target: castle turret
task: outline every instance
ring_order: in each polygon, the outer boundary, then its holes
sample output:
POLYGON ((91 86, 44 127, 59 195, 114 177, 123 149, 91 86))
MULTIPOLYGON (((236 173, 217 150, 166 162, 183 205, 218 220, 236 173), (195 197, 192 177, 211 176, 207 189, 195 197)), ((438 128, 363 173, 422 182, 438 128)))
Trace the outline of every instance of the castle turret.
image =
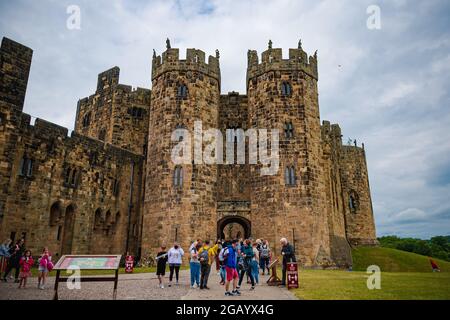
POLYGON ((340 158, 341 179, 343 188, 344 208, 346 223, 346 233, 348 241, 354 245, 378 245, 376 237, 375 226, 369 182, 365 151, 364 148, 356 146, 356 140, 354 145, 341 145, 340 158))
POLYGON ((117 66, 98 74, 97 88, 94 94, 78 101, 75 123, 75 131, 80 134, 94 138, 114 145, 129 150, 138 154, 144 154, 146 149, 146 142, 148 130, 148 121, 151 93, 150 89, 138 88, 133 89, 130 85, 119 84, 120 69, 117 66))
POLYGON ((0 51, 0 101, 8 103, 13 107, 19 110, 23 110, 24 103, 32 57, 33 50, 8 38, 4 37, 1 44, 0 51))
POLYGON ((249 50, 248 55, 247 84, 248 94, 248 110, 250 126, 254 128, 278 129, 280 133, 280 165, 276 175, 261 175, 259 166, 251 166, 252 191, 251 208, 253 220, 257 220, 258 224, 253 224, 253 233, 257 236, 267 237, 275 246, 279 246, 279 238, 284 237, 297 245, 297 255, 305 266, 329 264, 329 243, 324 206, 324 186, 320 161, 322 153, 320 142, 321 131, 320 127, 317 84, 317 55, 308 57, 302 48, 290 49, 288 59, 282 59, 282 49, 272 47, 269 41, 269 48, 262 53, 262 59, 259 63, 256 51, 249 50))
POLYGON ((195 129, 200 138, 203 131, 212 128, 218 128, 218 109, 220 93, 220 73, 218 57, 209 56, 208 62, 205 62, 205 53, 197 49, 186 49, 186 59, 179 59, 179 49, 171 48, 168 41, 167 49, 160 57, 154 54, 152 64, 152 98, 149 122, 148 149, 144 215, 143 248, 145 253, 164 243, 169 245, 177 240, 186 249, 194 237, 215 239, 216 235, 216 205, 215 188, 217 180, 217 164, 203 164, 201 159, 203 150, 201 140, 194 138, 194 122, 199 122, 195 129), (172 133, 177 129, 185 129, 189 132, 192 149, 196 148, 197 154, 188 162, 175 164, 171 156, 173 147, 181 142, 181 138, 171 142, 172 133))

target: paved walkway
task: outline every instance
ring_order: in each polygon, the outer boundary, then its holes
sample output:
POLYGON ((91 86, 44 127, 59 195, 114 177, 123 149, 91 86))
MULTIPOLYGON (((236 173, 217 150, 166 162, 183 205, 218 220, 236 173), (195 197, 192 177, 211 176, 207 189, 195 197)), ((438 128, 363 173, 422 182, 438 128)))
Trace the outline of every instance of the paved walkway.
MULTIPOLYGON (((127 274, 119 275, 117 298, 123 300, 135 299, 139 300, 164 299, 175 299, 173 300, 186 299, 211 299, 215 300, 222 299, 248 299, 252 300, 269 299, 282 299, 289 300, 296 298, 286 289, 275 287, 270 287, 265 284, 267 276, 260 276, 260 283, 254 291, 250 291, 250 285, 244 284, 241 289, 242 297, 224 297, 224 287, 219 284, 219 278, 216 273, 211 274, 209 284, 210 290, 190 289, 190 281, 189 270, 182 270, 180 273, 180 282, 179 286, 166 287, 165 289, 160 289, 155 274, 151 273, 139 274, 127 274)), ((7 283, 0 282, 0 300, 22 299, 43 300, 49 300, 53 298, 53 293, 54 277, 49 277, 45 290, 39 290, 37 287, 37 277, 28 278, 27 288, 23 289, 17 289, 18 285, 11 280, 7 283)), ((60 283, 59 290, 59 300, 87 300, 104 299, 108 300, 112 299, 113 289, 113 282, 93 282, 89 283, 83 282, 80 290, 69 290, 64 283, 60 283)), ((169 276, 166 273, 166 282, 169 276)))

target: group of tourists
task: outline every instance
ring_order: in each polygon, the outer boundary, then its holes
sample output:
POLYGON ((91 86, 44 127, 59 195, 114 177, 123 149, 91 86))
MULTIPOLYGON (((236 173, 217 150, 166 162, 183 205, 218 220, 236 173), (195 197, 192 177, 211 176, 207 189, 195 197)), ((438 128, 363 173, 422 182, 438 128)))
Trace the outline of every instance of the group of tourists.
MULTIPOLYGON (((246 275, 247 283, 251 285, 250 290, 254 290, 256 285, 259 284, 259 275, 269 274, 269 268, 272 258, 272 252, 269 246, 269 242, 264 239, 258 239, 254 241, 251 239, 218 240, 213 244, 208 240, 197 239, 190 246, 188 250, 189 256, 190 278, 190 285, 192 289, 198 288, 202 290, 209 290, 208 282, 212 266, 215 263, 216 272, 220 278, 220 284, 225 286, 225 296, 236 296, 241 295, 240 288, 246 275)), ((157 264, 157 273, 160 288, 164 288, 164 279, 167 263, 170 271, 168 287, 173 286, 173 279, 175 274, 175 285, 178 286, 179 282, 179 271, 182 263, 182 259, 185 253, 178 243, 174 243, 173 247, 167 251, 165 246, 162 245, 156 256, 157 264)), ((286 282, 286 269, 287 263, 296 261, 293 247, 288 242, 285 237, 280 240, 281 248, 281 254, 283 258, 283 273, 281 286, 285 286, 286 282)))
MULTIPOLYGON (((208 291, 208 282, 212 267, 215 263, 215 269, 220 279, 220 285, 225 286, 225 296, 241 295, 240 289, 245 277, 250 286, 250 290, 254 290, 259 281, 260 275, 269 274, 269 268, 272 258, 272 252, 266 239, 251 239, 217 240, 214 244, 207 240, 196 239, 188 248, 190 272, 190 285, 192 289, 197 288, 208 291)), ((31 271, 35 261, 30 250, 26 250, 24 238, 13 243, 11 239, 7 239, 0 246, 0 279, 4 282, 13 279, 12 270, 15 269, 14 282, 19 284, 19 288, 26 288, 27 278, 31 276, 31 271)), ((160 288, 164 288, 164 279, 167 263, 170 271, 168 287, 172 286, 175 277, 175 286, 179 286, 179 273, 185 253, 178 243, 174 243, 173 247, 168 250, 162 245, 156 256, 157 264, 157 273, 160 288)), ((52 256, 47 247, 43 249, 37 262, 38 266, 38 289, 44 289, 48 273, 53 269, 52 256)), ((286 282, 286 266, 288 262, 295 261, 295 256, 293 248, 283 237, 280 241, 282 247, 281 252, 283 259, 283 266, 282 287, 286 282)))
MULTIPOLYGON (((31 251, 26 249, 25 244, 25 239, 19 239, 14 245, 12 239, 6 239, 0 246, 0 275, 2 274, 1 281, 6 282, 13 279, 11 272, 15 268, 14 281, 15 283, 19 283, 19 288, 25 288, 27 283, 27 278, 31 276, 32 274, 31 270, 35 262, 32 255, 31 251)), ((42 252, 38 260, 38 288, 44 291, 47 276, 53 267, 52 256, 48 249, 49 248, 43 248, 42 252)))

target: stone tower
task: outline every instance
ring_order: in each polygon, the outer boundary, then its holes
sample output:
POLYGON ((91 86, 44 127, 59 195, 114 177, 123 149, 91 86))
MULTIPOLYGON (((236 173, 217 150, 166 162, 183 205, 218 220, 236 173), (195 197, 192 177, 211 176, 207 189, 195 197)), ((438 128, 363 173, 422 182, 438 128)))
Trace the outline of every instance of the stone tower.
POLYGON ((147 168, 143 220, 142 246, 144 255, 162 244, 170 245, 175 241, 180 242, 183 248, 187 249, 194 237, 215 239, 216 235, 216 197, 217 165, 198 163, 202 148, 199 141, 192 136, 195 121, 201 121, 201 125, 194 128, 198 134, 210 128, 217 128, 220 87, 220 73, 218 57, 209 56, 208 62, 205 62, 205 52, 195 49, 187 49, 186 59, 179 59, 179 49, 171 48, 169 42, 166 50, 160 57, 154 54, 152 64, 152 97, 149 122, 147 168), (201 150, 196 155, 195 162, 193 153, 189 163, 175 164, 171 157, 172 148, 181 140, 171 141, 171 134, 176 129, 187 129, 192 137, 192 149, 201 150))
POLYGON ((138 154, 144 154, 146 149, 146 142, 148 130, 148 116, 150 104, 151 90, 139 87, 134 89, 130 86, 119 83, 120 68, 114 67, 99 74, 95 93, 78 101, 75 123, 75 132, 100 140, 131 151, 138 154))
POLYGON ((260 176, 260 165, 251 167, 252 198, 251 203, 252 221, 252 234, 265 236, 278 251, 280 238, 285 237, 296 246, 296 251, 303 265, 308 266, 319 264, 329 260, 329 247, 328 230, 326 222, 324 186, 321 165, 321 134, 319 112, 317 83, 318 79, 317 64, 317 56, 308 56, 301 48, 289 49, 289 59, 282 59, 282 49, 272 47, 269 41, 269 48, 262 53, 262 61, 259 63, 256 51, 248 50, 247 86, 249 126, 255 128, 280 129, 280 163, 278 173, 274 175, 260 176))
POLYGON ((32 57, 33 50, 8 38, 4 37, 1 44, 0 51, 0 100, 10 104, 19 110, 23 110, 24 103, 32 57))
POLYGON ((349 242, 353 245, 378 245, 376 235, 371 196, 368 176, 368 172, 365 151, 363 147, 356 146, 356 141, 354 146, 342 146, 340 154, 342 190, 343 196, 347 201, 344 207, 344 211, 346 222, 346 236, 349 242))

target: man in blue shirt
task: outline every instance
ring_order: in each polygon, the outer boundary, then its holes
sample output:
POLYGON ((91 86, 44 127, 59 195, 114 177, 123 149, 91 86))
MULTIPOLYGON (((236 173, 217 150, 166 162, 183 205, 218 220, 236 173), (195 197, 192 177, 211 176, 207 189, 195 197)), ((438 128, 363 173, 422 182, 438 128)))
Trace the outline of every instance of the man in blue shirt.
POLYGON ((231 243, 223 253, 224 257, 224 262, 226 271, 226 275, 225 296, 229 296, 240 295, 240 293, 237 289, 238 274, 237 269, 237 255, 236 250, 237 240, 232 240, 231 243), (231 293, 229 290, 231 280, 233 283, 233 290, 231 293))

